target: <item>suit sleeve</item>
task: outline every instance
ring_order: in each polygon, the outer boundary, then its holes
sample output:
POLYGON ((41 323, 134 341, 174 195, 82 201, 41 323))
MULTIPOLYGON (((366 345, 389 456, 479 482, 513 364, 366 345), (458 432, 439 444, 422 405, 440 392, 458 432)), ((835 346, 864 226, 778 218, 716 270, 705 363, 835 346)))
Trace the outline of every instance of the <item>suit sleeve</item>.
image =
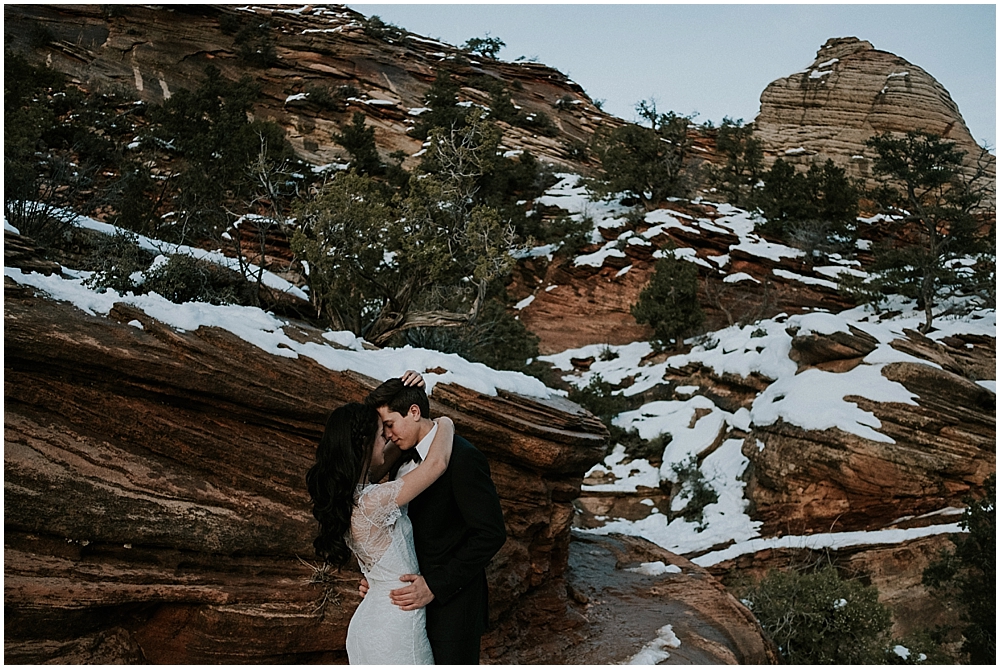
POLYGON ((506 541, 506 530, 498 496, 490 474, 488 463, 484 455, 474 448, 463 449, 462 457, 452 459, 452 485, 455 498, 466 527, 465 536, 446 566, 434 569, 423 575, 437 601, 445 603, 476 578, 506 541))

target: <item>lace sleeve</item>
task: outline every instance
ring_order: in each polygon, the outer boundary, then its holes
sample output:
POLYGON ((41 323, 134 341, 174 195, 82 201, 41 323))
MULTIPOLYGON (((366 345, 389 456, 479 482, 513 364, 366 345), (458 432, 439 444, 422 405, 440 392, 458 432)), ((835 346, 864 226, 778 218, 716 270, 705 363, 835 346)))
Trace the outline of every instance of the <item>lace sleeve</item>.
POLYGON ((363 571, 367 574, 392 544, 392 527, 402 514, 396 502, 396 498, 403 485, 403 481, 399 480, 365 487, 360 493, 357 499, 357 505, 351 517, 351 530, 347 537, 347 543, 358 559, 363 571))
POLYGON ((358 501, 357 511, 361 513, 367 522, 376 527, 383 528, 391 527, 402 514, 395 499, 403 486, 403 480, 396 480, 381 484, 376 484, 363 491, 358 501))

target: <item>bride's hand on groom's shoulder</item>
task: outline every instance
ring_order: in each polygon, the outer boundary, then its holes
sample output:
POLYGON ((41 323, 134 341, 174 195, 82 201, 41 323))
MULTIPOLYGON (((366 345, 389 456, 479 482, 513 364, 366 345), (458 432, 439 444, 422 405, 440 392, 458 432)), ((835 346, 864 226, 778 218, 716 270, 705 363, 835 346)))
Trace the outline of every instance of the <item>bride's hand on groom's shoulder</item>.
POLYGON ((408 370, 400 377, 404 386, 408 386, 424 387, 425 383, 421 374, 413 370, 408 370))

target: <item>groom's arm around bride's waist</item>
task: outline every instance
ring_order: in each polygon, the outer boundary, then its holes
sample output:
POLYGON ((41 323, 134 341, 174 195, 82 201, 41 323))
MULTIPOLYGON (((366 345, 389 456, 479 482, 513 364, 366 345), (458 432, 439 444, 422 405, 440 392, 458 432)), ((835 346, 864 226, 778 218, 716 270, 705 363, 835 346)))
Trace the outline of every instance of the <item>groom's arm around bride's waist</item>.
MULTIPOLYGON (((481 573, 506 541, 506 531, 499 500, 485 456, 464 439, 456 435, 452 458, 446 478, 457 509, 458 518, 436 517, 435 521, 450 525, 452 537, 458 541, 445 555, 441 555, 430 564, 422 563, 422 573, 437 602, 446 603, 481 573)), ((449 513, 448 505, 438 505, 435 509, 427 508, 424 513, 449 513)), ((455 508, 451 505, 450 513, 455 513, 455 508)))

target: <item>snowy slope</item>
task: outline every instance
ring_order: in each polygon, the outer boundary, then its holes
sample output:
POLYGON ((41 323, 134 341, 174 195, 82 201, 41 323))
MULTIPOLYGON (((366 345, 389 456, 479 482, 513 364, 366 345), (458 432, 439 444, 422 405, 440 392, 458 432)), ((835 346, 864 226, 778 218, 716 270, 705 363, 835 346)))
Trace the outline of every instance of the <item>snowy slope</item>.
MULTIPOLYGON (((32 286, 57 300, 69 302, 89 314, 106 316, 116 302, 126 303, 139 309, 151 317, 179 330, 193 331, 202 326, 224 329, 270 354, 286 357, 307 357, 334 371, 352 370, 376 379, 398 376, 408 369, 444 369, 444 373, 426 372, 424 376, 428 393, 432 394, 434 385, 439 382, 456 384, 488 395, 496 395, 498 389, 530 397, 547 398, 557 394, 536 379, 516 372, 494 370, 480 363, 469 362, 457 355, 416 348, 370 350, 351 332, 326 331, 323 336, 330 344, 302 343, 289 337, 282 329, 288 322, 258 308, 233 305, 213 305, 201 302, 176 304, 154 293, 120 295, 111 288, 101 293, 83 284, 92 273, 65 268, 62 273, 73 278, 22 272, 18 268, 5 267, 5 275, 20 285, 32 286)), ((217 252, 176 245, 139 236, 140 247, 162 254, 185 253, 232 268, 236 261, 217 252)), ((300 289, 271 273, 265 273, 265 282, 274 288, 308 299, 300 289)), ((74 224, 108 234, 114 234, 116 227, 85 217, 77 217, 74 224)), ((5 229, 16 231, 5 219, 5 229)))
MULTIPOLYGON (((675 389, 676 400, 651 402, 615 417, 615 424, 648 440, 663 435, 671 436, 658 468, 643 460, 628 460, 623 447, 615 446, 602 464, 591 470, 614 482, 584 487, 585 492, 635 492, 638 485, 654 489, 662 480, 677 481, 672 466, 698 455, 702 474, 719 499, 705 508, 702 525, 676 517, 671 523, 659 508, 640 521, 610 519, 597 533, 619 532, 641 536, 682 555, 710 551, 697 559, 705 566, 768 546, 838 546, 901 541, 930 533, 958 531, 955 523, 924 528, 770 539, 759 536, 759 523, 749 518, 742 478, 749 461, 742 453, 742 435, 780 420, 812 431, 835 428, 873 441, 889 441, 876 417, 845 397, 858 395, 877 402, 915 403, 911 392, 880 374, 885 365, 899 360, 934 365, 893 349, 888 343, 921 324, 924 315, 902 299, 888 306, 896 315, 887 319, 861 307, 834 314, 821 311, 791 316, 781 315, 746 326, 732 326, 689 341, 690 351, 651 365, 641 361, 654 350, 648 341, 619 346, 591 345, 540 358, 562 371, 567 382, 585 388, 596 375, 613 384, 633 379, 620 393, 633 397, 662 383, 665 373, 694 363, 707 367, 717 375, 760 376, 771 382, 749 407, 730 413, 715 405, 696 385, 675 389), (879 344, 858 366, 843 374, 812 369, 797 374, 797 364, 789 358, 793 334, 847 332, 853 327, 874 337, 879 344), (585 373, 575 371, 570 360, 591 357, 596 360, 585 373)), ((409 369, 445 369, 444 373, 425 373, 429 393, 437 382, 453 383, 493 396, 499 389, 542 399, 559 394, 534 378, 514 372, 497 371, 454 355, 414 348, 370 350, 350 332, 325 332, 329 344, 300 343, 284 334, 285 321, 258 308, 198 303, 174 304, 155 294, 137 296, 95 291, 83 285, 88 273, 65 269, 68 279, 5 268, 5 275, 20 284, 29 285, 92 314, 107 315, 115 302, 126 302, 175 329, 192 330, 202 326, 222 327, 272 355, 311 358, 333 371, 352 370, 376 378, 389 378, 409 369)), ((619 253, 619 243, 645 243, 667 227, 685 227, 689 232, 726 234, 739 240, 730 247, 770 260, 801 255, 799 250, 765 241, 753 232, 754 216, 725 204, 713 205, 721 216, 711 220, 664 209, 645 214, 649 228, 640 234, 626 227, 628 211, 616 198, 594 201, 575 175, 560 175, 560 180, 536 204, 561 207, 576 218, 593 220, 592 243, 604 241, 600 229, 626 228, 619 238, 605 243, 598 251, 575 258, 576 265, 597 265, 619 253)), ((939 317, 932 340, 959 334, 996 335, 995 310, 980 310, 963 317, 939 317)), ((141 246, 160 253, 185 252, 226 265, 236 262, 220 254, 140 238, 141 246)), ((676 256, 711 267, 728 281, 751 280, 750 276, 726 272, 728 254, 701 260, 679 248, 676 256)), ((842 272, 860 273, 854 260, 833 258, 839 264, 815 270, 832 279, 842 272)), ((279 277, 267 275, 268 285, 307 298, 303 292, 279 277)), ((114 226, 81 217, 77 224, 111 234, 114 226)), ((549 255, 553 247, 539 247, 528 254, 549 255)), ((979 383, 995 393, 995 380, 979 383)), ((530 296, 514 307, 520 309, 530 304, 530 296)), ((794 279, 809 283, 818 279, 804 276, 794 279)), ((675 511, 684 499, 674 499, 675 511)), ((961 513, 952 508, 939 513, 961 513)))
MULTIPOLYGON (((744 326, 732 326, 689 341, 690 351, 651 365, 641 362, 654 351, 649 341, 616 346, 595 344, 541 357, 564 373, 564 380, 583 389, 596 377, 615 385, 630 381, 619 393, 632 398, 662 383, 665 373, 694 364, 710 368, 715 375, 760 376, 770 382, 749 407, 730 413, 718 407, 695 386, 675 388, 676 400, 651 402, 615 417, 614 424, 626 430, 635 429, 644 440, 670 436, 659 469, 643 459, 630 460, 620 444, 589 473, 603 483, 583 487, 585 493, 636 493, 637 487, 656 488, 661 481, 677 482, 673 466, 694 455, 702 459, 699 469, 720 500, 705 507, 703 525, 676 518, 671 523, 659 508, 642 520, 609 519, 593 533, 619 532, 644 537, 669 550, 682 554, 701 553, 730 543, 727 548, 705 554, 695 560, 704 567, 768 547, 836 547, 874 543, 893 543, 929 534, 961 531, 956 523, 922 528, 765 539, 759 536, 759 523, 749 519, 742 478, 749 461, 741 454, 742 435, 780 420, 810 430, 838 429, 870 440, 891 442, 876 417, 845 398, 851 394, 878 402, 915 403, 912 393, 881 375, 882 369, 891 362, 906 361, 937 367, 933 363, 899 352, 888 344, 924 322, 914 303, 898 298, 884 308, 895 317, 884 318, 863 307, 835 313, 821 311, 791 316, 781 315, 744 326), (812 368, 797 374, 798 365, 789 357, 793 334, 848 332, 852 326, 872 336, 879 344, 857 367, 841 374, 812 368), (571 359, 594 359, 585 373, 574 369, 571 359)), ((577 257, 574 264, 600 267, 606 258, 625 255, 619 249, 621 243, 642 243, 669 228, 679 228, 690 234, 723 234, 739 240, 728 248, 773 261, 802 256, 800 250, 763 240, 753 232, 755 215, 724 204, 714 204, 718 218, 698 218, 665 208, 645 214, 646 230, 637 233, 625 226, 627 210, 615 198, 594 202, 572 174, 563 177, 539 203, 563 208, 578 220, 594 219, 592 242, 604 244, 597 252, 577 257), (626 228, 616 239, 605 242, 600 229, 626 228)), ((937 317, 931 339, 940 340, 957 334, 996 335, 995 310, 977 310, 963 317, 937 317)), ((839 274, 863 275, 856 260, 833 255, 830 266, 812 268, 816 276, 807 276, 776 268, 771 272, 785 279, 834 288, 839 274)), ((757 281, 743 272, 728 273, 729 254, 696 259, 690 249, 675 249, 675 256, 707 267, 725 282, 757 281)), ((995 393, 995 380, 978 382, 995 393)), ((942 509, 941 514, 961 514, 959 509, 942 509)), ((683 499, 674 499, 674 511, 683 507, 683 499)))

